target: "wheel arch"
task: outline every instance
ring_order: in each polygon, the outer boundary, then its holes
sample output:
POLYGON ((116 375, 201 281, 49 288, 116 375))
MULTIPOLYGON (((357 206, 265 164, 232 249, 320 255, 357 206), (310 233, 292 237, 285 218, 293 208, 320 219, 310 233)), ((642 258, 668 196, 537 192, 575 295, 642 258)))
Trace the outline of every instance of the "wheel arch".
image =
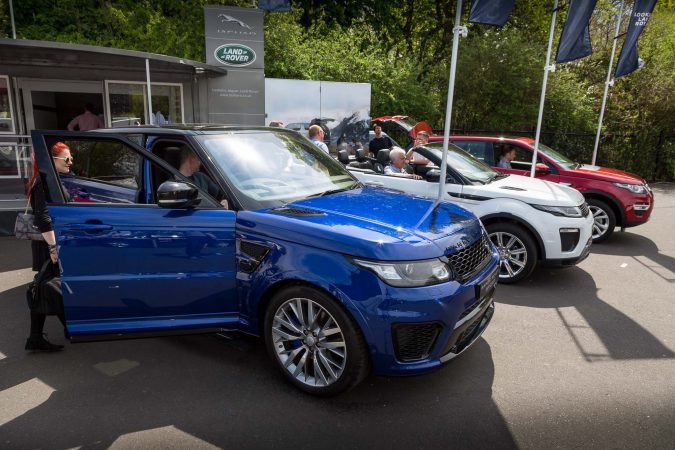
POLYGON ((546 260, 546 251, 544 243, 541 237, 531 225, 521 218, 509 213, 493 213, 495 214, 490 214, 480 217, 480 219, 486 227, 491 224, 495 223, 504 222, 512 223, 523 227, 531 236, 534 240, 537 247, 538 260, 546 260))
POLYGON ((625 222, 625 218, 624 216, 623 209, 619 201, 613 196, 605 192, 594 190, 586 190, 581 192, 585 199, 594 199, 602 201, 608 204, 613 211, 617 222, 616 225, 619 226, 623 226, 625 222))
POLYGON ((336 300, 336 304, 354 321, 365 340, 368 342, 369 329, 357 310, 351 308, 346 304, 350 301, 336 289, 332 290, 319 284, 304 280, 298 279, 289 279, 281 280, 268 286, 262 294, 258 303, 256 313, 257 325, 257 331, 259 336, 264 336, 263 324, 265 315, 269 304, 274 296, 285 289, 295 286, 302 286, 316 290, 336 300))

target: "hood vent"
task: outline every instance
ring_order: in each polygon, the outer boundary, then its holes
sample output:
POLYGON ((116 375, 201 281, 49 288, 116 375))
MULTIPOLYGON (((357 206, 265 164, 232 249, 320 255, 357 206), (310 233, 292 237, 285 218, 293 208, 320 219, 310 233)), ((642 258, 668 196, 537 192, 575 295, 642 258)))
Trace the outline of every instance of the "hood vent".
POLYGON ((501 186, 500 189, 504 189, 516 191, 526 191, 526 189, 516 187, 508 186, 501 186))
POLYGON ((302 208, 292 207, 280 207, 269 210, 271 213, 289 216, 300 217, 312 217, 325 216, 328 214, 321 212, 302 208))

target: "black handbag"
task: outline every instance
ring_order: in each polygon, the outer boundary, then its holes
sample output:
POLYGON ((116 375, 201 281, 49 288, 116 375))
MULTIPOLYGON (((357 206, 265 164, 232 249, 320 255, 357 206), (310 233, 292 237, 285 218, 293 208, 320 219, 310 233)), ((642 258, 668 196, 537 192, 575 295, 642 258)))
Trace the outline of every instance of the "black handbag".
POLYGON ((60 315, 64 312, 61 282, 59 275, 59 266, 47 260, 29 285, 26 293, 28 306, 31 312, 48 315, 60 315))
POLYGON ((32 193, 33 187, 30 189, 27 204, 24 213, 19 213, 16 218, 14 232, 15 237, 19 239, 32 240, 44 240, 42 234, 35 225, 35 217, 33 213, 29 213, 28 210, 30 203, 30 197, 32 193))

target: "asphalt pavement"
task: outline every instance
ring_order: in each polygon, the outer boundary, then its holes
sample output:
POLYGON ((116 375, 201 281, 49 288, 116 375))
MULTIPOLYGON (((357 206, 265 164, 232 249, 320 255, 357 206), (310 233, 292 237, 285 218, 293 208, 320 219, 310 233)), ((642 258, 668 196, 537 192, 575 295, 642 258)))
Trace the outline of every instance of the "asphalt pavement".
MULTIPOLYGON (((675 185, 655 185, 656 206, 650 223, 618 233, 603 244, 593 246, 590 257, 576 267, 559 270, 538 270, 531 278, 515 286, 498 286, 494 319, 482 338, 458 359, 427 375, 403 378, 370 377, 353 391, 331 399, 318 399, 302 393, 283 380, 258 339, 242 337, 231 339, 212 334, 73 344, 67 343, 64 352, 52 354, 28 354, 23 348, 30 324, 24 293, 31 277, 29 243, 0 237, 0 448, 96 449, 101 448, 221 448, 232 449, 267 448, 321 449, 398 448, 454 449, 459 448, 675 448, 675 185)), ((65 343, 59 323, 54 317, 48 319, 46 329, 53 342, 65 343)))

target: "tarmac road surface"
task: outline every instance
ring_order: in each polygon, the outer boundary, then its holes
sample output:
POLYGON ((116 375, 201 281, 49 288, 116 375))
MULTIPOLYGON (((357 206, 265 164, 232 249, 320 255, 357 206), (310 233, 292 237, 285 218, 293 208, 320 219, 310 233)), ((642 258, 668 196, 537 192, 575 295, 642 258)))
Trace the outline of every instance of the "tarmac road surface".
MULTIPOLYGON (((28 243, 0 237, 0 448, 176 448, 291 448, 295 449, 410 448, 438 449, 463 448, 675 448, 675 185, 655 185, 656 205, 651 222, 615 235, 606 243, 593 246, 591 255, 577 267, 560 270, 539 270, 521 285, 497 287, 495 318, 483 337, 466 354, 432 374, 407 378, 370 377, 353 391, 335 398, 319 399, 303 394, 285 382, 267 356, 261 341, 251 338, 225 339, 211 334, 105 342, 69 344, 58 354, 27 354, 23 349, 29 325, 24 292, 32 276, 28 243)), ((48 317, 46 330, 53 342, 64 343, 58 320, 48 317)))

